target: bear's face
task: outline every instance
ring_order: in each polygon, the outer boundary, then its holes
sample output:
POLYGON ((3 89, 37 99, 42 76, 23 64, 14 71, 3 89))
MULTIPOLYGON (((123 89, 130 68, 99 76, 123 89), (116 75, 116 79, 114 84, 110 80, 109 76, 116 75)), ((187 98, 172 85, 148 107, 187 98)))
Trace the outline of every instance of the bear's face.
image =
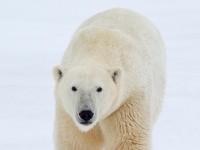
POLYGON ((118 85, 120 73, 119 69, 114 70, 110 70, 88 67, 79 66, 68 70, 63 68, 61 67, 55 67, 54 72, 54 76, 57 82, 57 95, 62 104, 64 109, 73 120, 76 125, 82 131, 87 131, 90 129, 110 111, 112 105, 117 97, 118 89, 118 85))

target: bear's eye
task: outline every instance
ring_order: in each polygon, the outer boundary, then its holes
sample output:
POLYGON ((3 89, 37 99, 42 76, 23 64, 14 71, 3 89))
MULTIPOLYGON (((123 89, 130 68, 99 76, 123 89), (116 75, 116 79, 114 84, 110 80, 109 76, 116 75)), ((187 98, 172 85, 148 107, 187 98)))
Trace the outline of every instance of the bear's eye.
POLYGON ((99 92, 101 92, 103 89, 100 87, 98 87, 96 91, 99 92))
POLYGON ((72 89, 72 91, 76 92, 77 90, 78 89, 74 86, 70 89, 72 89))

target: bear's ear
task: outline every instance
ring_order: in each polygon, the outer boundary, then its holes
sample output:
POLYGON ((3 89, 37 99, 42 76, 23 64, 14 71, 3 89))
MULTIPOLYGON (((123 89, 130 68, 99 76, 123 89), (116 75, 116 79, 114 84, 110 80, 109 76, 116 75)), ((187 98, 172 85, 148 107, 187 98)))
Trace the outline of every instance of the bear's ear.
POLYGON ((53 69, 53 74, 55 81, 58 81, 62 78, 65 71, 64 67, 60 66, 55 66, 53 69))
POLYGON ((107 71, 111 74, 112 80, 116 83, 118 83, 121 76, 121 69, 117 68, 119 69, 109 69, 109 71, 107 71))

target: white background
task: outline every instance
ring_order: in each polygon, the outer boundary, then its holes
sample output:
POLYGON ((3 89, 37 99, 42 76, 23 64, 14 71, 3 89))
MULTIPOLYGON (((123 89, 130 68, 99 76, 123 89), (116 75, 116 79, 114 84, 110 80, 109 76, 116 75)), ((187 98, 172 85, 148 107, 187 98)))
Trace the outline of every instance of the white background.
POLYGON ((54 85, 54 81, 52 77, 52 67, 59 64, 64 51, 68 44, 73 33, 82 21, 95 14, 104 10, 115 7, 120 7, 132 9, 144 15, 152 21, 159 29, 165 41, 167 53, 167 88, 163 110, 153 132, 153 144, 154 150, 200 150, 200 54, 200 3, 196 0, 145 0, 98 0, 75 0, 71 1, 67 0, 0 0, 0 102, 0 150, 53 150, 53 132, 54 110, 54 98, 53 93, 54 85))

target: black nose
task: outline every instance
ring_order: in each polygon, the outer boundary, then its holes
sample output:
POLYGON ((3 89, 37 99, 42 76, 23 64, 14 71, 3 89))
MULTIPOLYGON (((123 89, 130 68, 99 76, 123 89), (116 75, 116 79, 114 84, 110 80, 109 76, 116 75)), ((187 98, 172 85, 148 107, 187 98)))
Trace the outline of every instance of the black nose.
POLYGON ((88 121, 93 117, 94 113, 92 111, 88 110, 84 110, 79 113, 80 118, 87 122, 88 121))

